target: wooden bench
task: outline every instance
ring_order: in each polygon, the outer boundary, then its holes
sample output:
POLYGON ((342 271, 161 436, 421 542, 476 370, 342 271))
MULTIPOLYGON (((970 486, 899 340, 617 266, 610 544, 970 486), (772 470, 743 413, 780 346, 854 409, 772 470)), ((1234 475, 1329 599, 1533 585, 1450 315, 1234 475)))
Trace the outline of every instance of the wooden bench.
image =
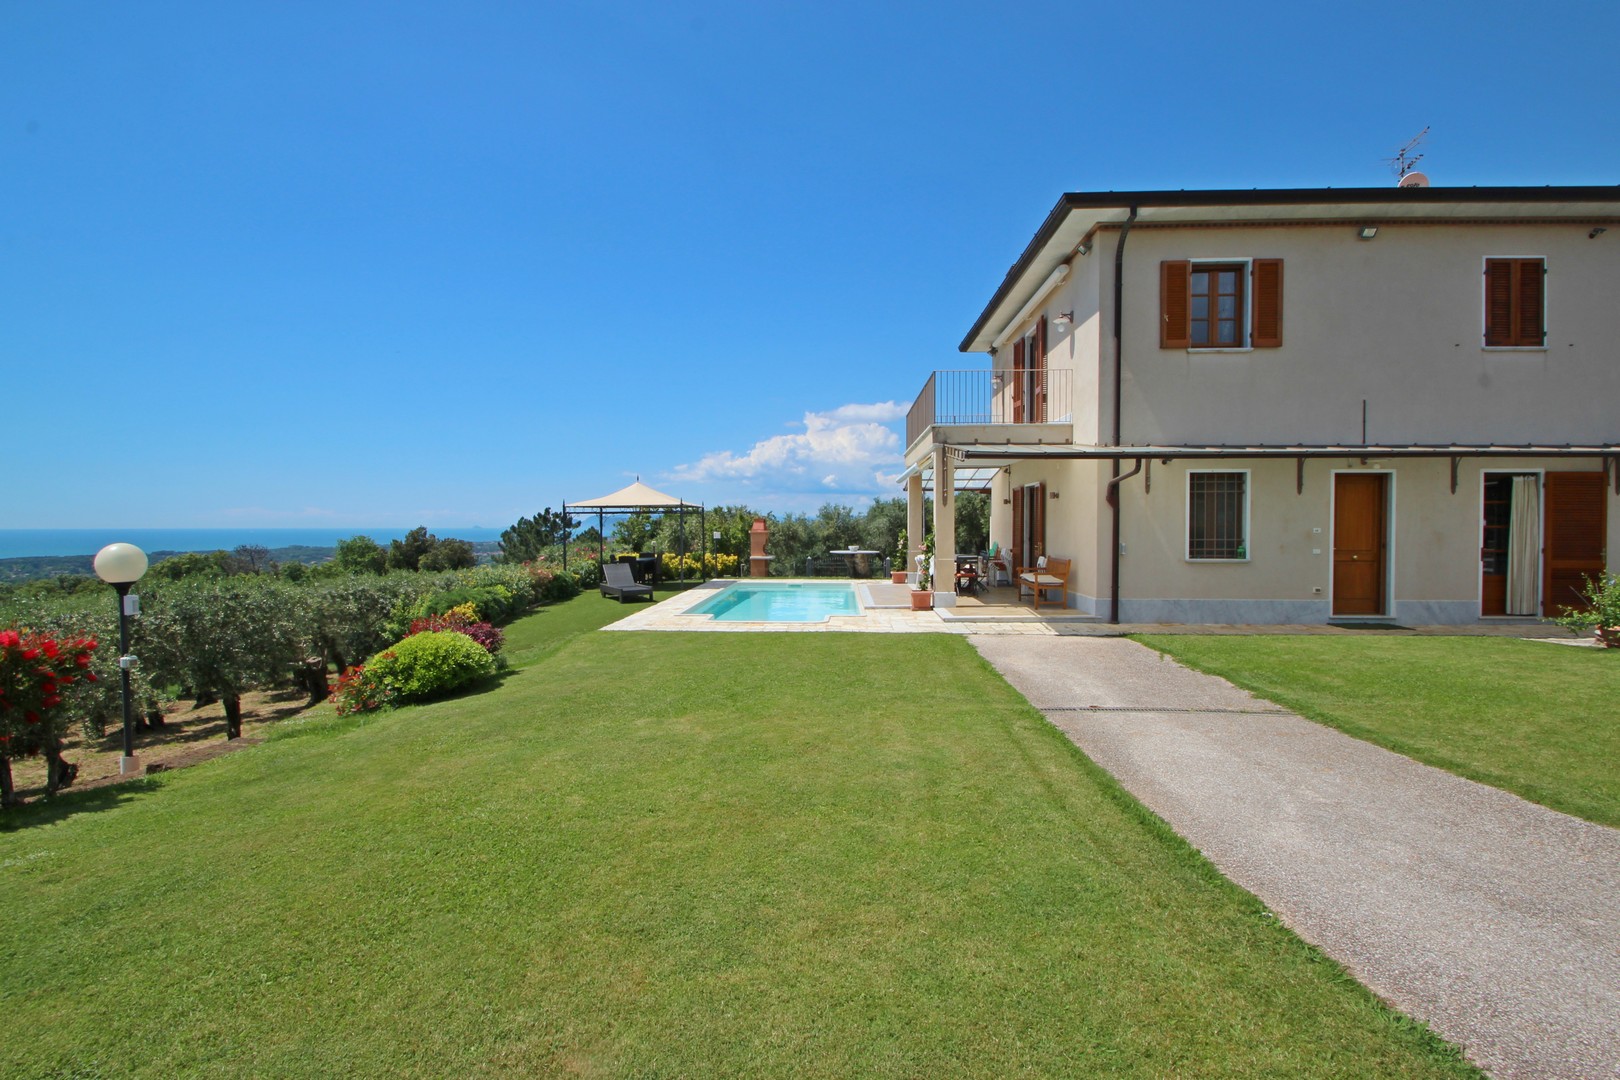
POLYGON ((1071 571, 1071 560, 1067 558, 1049 558, 1045 560, 1045 567, 1019 567, 1015 573, 1021 599, 1024 590, 1029 588, 1033 597, 1033 606, 1038 611, 1042 602, 1042 592, 1057 589, 1059 593, 1058 606, 1067 608, 1067 584, 1071 571))

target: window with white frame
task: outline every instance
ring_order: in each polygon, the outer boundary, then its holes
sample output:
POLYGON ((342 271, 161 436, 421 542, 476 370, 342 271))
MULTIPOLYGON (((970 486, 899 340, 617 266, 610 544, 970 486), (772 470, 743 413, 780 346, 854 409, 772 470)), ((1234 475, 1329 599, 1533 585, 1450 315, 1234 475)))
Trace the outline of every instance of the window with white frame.
POLYGON ((1187 559, 1201 561, 1239 561, 1248 559, 1247 535, 1248 527, 1248 473, 1244 471, 1193 471, 1188 474, 1187 503, 1187 559))
POLYGON ((1236 258, 1226 259, 1167 260, 1161 263, 1160 347, 1212 352, 1282 347, 1283 260, 1279 258, 1236 258))

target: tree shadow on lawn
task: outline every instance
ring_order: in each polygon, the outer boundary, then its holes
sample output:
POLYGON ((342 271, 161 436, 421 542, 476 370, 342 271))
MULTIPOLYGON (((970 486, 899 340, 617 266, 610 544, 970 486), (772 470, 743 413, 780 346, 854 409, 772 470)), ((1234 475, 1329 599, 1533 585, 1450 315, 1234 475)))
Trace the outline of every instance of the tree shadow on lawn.
POLYGON ((14 832, 22 829, 57 823, 77 814, 114 809, 157 791, 162 785, 155 778, 135 778, 123 782, 78 790, 67 789, 52 796, 36 798, 0 813, 0 832, 14 832))

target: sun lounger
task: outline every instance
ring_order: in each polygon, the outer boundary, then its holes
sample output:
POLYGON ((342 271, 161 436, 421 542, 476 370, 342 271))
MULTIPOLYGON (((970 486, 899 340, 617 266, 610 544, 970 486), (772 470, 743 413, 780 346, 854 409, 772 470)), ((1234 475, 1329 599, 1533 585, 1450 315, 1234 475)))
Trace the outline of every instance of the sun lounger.
POLYGON ((622 603, 632 596, 645 596, 650 600, 654 599, 652 586, 635 583, 630 564, 623 563, 608 563, 603 566, 604 576, 600 589, 602 596, 616 598, 622 603))

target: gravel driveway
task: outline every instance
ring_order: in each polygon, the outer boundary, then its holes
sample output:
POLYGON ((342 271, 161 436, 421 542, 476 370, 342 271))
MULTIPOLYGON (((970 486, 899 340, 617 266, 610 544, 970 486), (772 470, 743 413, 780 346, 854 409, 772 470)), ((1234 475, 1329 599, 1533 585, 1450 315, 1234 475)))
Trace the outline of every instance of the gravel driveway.
POLYGON ((1497 1078, 1620 1078, 1620 831, 1560 814, 1309 722, 1214 677, 1191 671, 1132 641, 1106 638, 973 636, 977 650, 1078 746, 1234 880, 1394 1007, 1425 1022, 1497 1078))

